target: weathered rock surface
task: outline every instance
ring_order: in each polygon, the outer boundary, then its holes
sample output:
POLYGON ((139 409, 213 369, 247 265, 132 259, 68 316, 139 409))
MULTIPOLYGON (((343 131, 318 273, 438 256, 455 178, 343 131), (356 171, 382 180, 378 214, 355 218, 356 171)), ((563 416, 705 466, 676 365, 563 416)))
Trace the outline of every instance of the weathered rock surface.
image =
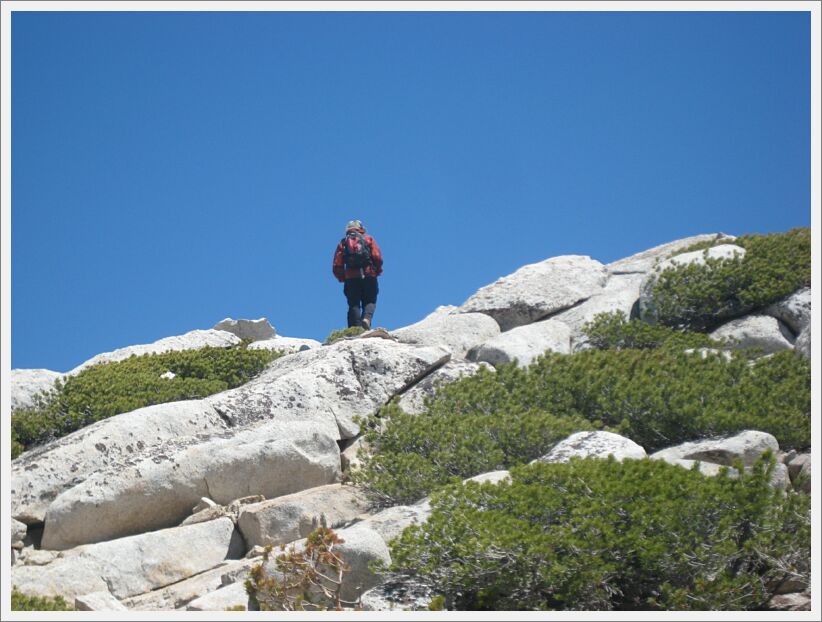
POLYGON ((123 600, 123 604, 129 609, 138 610, 167 610, 184 608, 187 604, 224 586, 238 582, 242 584, 250 569, 262 561, 258 558, 223 561, 219 563, 212 568, 189 578, 162 588, 123 600))
POLYGON ((190 526, 173 528, 81 547, 68 551, 51 563, 44 566, 15 566, 12 570, 11 583, 26 593, 43 596, 61 596, 70 600, 88 593, 108 590, 118 599, 143 593, 177 582, 214 567, 224 559, 241 556, 244 551, 244 545, 231 519, 222 519, 190 526))
POLYGON ((529 365, 539 356, 548 351, 566 354, 571 352, 571 329, 561 321, 553 319, 548 319, 524 326, 520 326, 503 333, 472 349, 468 354, 469 360, 488 363, 494 365, 516 361, 519 367, 525 367, 529 365))
POLYGON ((444 347, 449 351, 454 359, 464 358, 466 354, 471 348, 488 340, 500 334, 500 327, 494 319, 488 315, 481 313, 446 313, 439 309, 418 323, 392 331, 392 333, 400 342, 411 344, 444 347))
POLYGON ((399 536, 405 528, 413 524, 419 524, 425 522, 430 517, 431 511, 430 504, 425 500, 420 503, 412 505, 394 506, 383 510, 371 516, 366 517, 360 524, 373 530, 379 534, 386 543, 399 536))
POLYGON ((404 411, 410 414, 418 414, 424 411, 424 403, 426 398, 431 397, 436 393, 437 387, 457 380, 462 377, 474 376, 483 367, 491 372, 496 370, 488 363, 476 363, 459 359, 450 361, 424 378, 400 396, 399 405, 404 411))
POLYGON ((811 453, 796 454, 796 456, 786 463, 788 470, 790 479, 794 486, 803 492, 811 494, 811 453))
POLYGON ((774 469, 771 477, 770 484, 775 488, 782 490, 791 490, 791 481, 789 474, 788 467, 780 463, 774 464, 774 469))
POLYGON ((289 355, 277 360, 262 375, 239 388, 207 398, 236 427, 268 417, 284 420, 324 419, 334 421, 338 427, 338 438, 353 438, 360 432, 352 417, 372 414, 394 395, 400 393, 446 362, 451 356, 442 348, 413 346, 382 339, 357 339, 343 341, 329 346, 289 355))
POLYGON ((736 237, 718 233, 713 234, 702 234, 689 237, 663 244, 605 265, 610 273, 615 275, 626 274, 643 274, 649 272, 660 262, 688 247, 698 243, 720 240, 733 241, 736 237))
POLYGON ((222 505, 212 502, 206 498, 201 499, 201 502, 197 504, 192 511, 192 515, 182 521, 181 525, 189 525, 216 519, 225 516, 231 518, 236 525, 240 512, 248 505, 259 503, 265 500, 264 496, 259 494, 237 499, 226 505, 222 505), (204 500, 213 503, 213 505, 202 507, 204 500))
POLYGON ((335 438, 309 423, 288 423, 272 422, 230 436, 191 446, 162 460, 145 459, 130 467, 97 473, 59 496, 47 509, 42 545, 47 549, 61 550, 82 544, 102 541, 178 524, 189 515, 192 507, 205 495, 223 505, 241 497, 258 494, 271 498, 336 481, 340 475, 339 449, 335 438))
POLYGON ((769 601, 768 606, 769 610, 784 611, 810 611, 812 602, 809 591, 808 592, 796 593, 776 595, 769 601))
POLYGON ((360 437, 352 441, 341 453, 341 465, 343 472, 348 472, 353 468, 359 468, 362 463, 358 455, 360 450, 369 451, 369 447, 365 441, 364 437, 360 437))
POLYGON ((784 350, 792 349, 794 337, 788 328, 777 319, 767 315, 750 315, 726 323, 710 333, 710 337, 714 339, 728 339, 732 349, 761 348, 764 354, 769 354, 784 350))
POLYGON ((620 435, 604 431, 577 432, 557 444, 545 455, 532 462, 560 463, 567 462, 573 457, 588 458, 606 458, 611 455, 620 462, 626 459, 641 459, 646 457, 646 453, 643 448, 631 440, 620 435))
POLYGON ((276 331, 265 317, 254 320, 243 319, 235 320, 231 318, 227 318, 214 325, 213 330, 225 331, 234 334, 242 340, 260 341, 275 337, 276 331))
POLYGON ((450 355, 440 348, 412 346, 379 339, 349 341, 280 358, 258 377, 245 385, 204 399, 155 405, 101 421, 25 454, 13 461, 11 483, 12 515, 25 523, 42 522, 47 507, 58 494, 82 482, 92 474, 104 469, 123 470, 146 458, 162 460, 194 444, 205 442, 212 436, 231 435, 266 421, 311 423, 317 432, 338 438, 354 438, 359 430, 352 417, 374 413, 394 395, 401 392, 447 361, 450 355))
POLYGON ((794 347, 796 352, 810 361, 811 353, 811 325, 808 325, 799 335, 796 340, 794 347))
POLYGON ((18 549, 23 548, 23 542, 24 542, 27 530, 27 526, 23 523, 13 518, 10 519, 11 525, 11 546, 18 549))
POLYGON ((790 296, 780 301, 769 306, 763 310, 764 314, 774 317, 788 326, 794 335, 798 335, 809 326, 811 318, 811 289, 806 287, 795 292, 790 296))
POLYGON ((226 331, 210 329, 212 330, 194 330, 179 336, 173 336, 164 338, 149 344, 144 344, 129 346, 106 353, 99 354, 69 371, 66 375, 74 375, 86 368, 96 364, 122 361, 134 355, 139 356, 147 354, 198 349, 205 347, 226 347, 239 344, 242 339, 226 331))
POLYGON ((503 481, 511 481, 510 472, 507 470, 499 470, 481 474, 467 479, 462 483, 473 482, 481 484, 486 483, 497 484, 503 481))
POLYGON ((729 466, 737 459, 741 460, 744 466, 751 466, 765 451, 771 450, 775 457, 779 449, 776 439, 770 434, 758 431, 745 431, 732 437, 714 439, 685 443, 659 451, 651 455, 650 459, 661 459, 674 464, 676 460, 696 460, 729 466))
POLYGON ((640 288, 643 278, 643 273, 630 273, 626 274, 614 274, 610 275, 603 290, 580 304, 567 310, 554 315, 551 319, 562 322, 570 328, 571 334, 571 347, 574 352, 584 348, 587 342, 583 332, 584 325, 594 319, 597 314, 604 313, 623 312, 626 318, 631 318, 634 308, 638 301, 640 288))
POLYGON ((9 392, 12 411, 33 406, 35 396, 39 394, 53 389, 56 381, 62 378, 64 374, 45 369, 12 369, 9 378, 9 392))
POLYGON ((24 565, 41 566, 48 564, 54 561, 60 554, 60 552, 37 549, 32 546, 27 546, 21 550, 18 558, 20 563, 24 565))
POLYGON ((238 518, 238 525, 248 547, 285 544, 305 537, 317 527, 323 525, 335 529, 353 520, 367 510, 368 504, 365 495, 361 489, 341 484, 331 484, 305 490, 259 503, 245 506, 238 518))
POLYGON ((74 609, 80 611, 127 611, 127 608, 107 590, 104 590, 75 597, 74 604, 74 609))
POLYGON ((586 256, 569 256, 551 258, 539 263, 527 265, 487 286, 480 289, 459 308, 460 313, 484 313, 494 318, 503 331, 541 320, 554 313, 567 309, 599 292, 606 285, 607 271, 601 263, 586 256))
POLYGON ((319 341, 312 339, 286 337, 277 335, 275 337, 251 343, 248 348, 252 350, 261 349, 280 351, 289 354, 319 347, 322 345, 319 341))
POLYGON ((245 588, 244 582, 235 582, 208 593, 189 602, 185 609, 191 611, 225 611, 230 608, 241 606, 247 610, 249 598, 245 588))
POLYGON ((351 571, 347 575, 342 590, 342 598, 351 601, 355 601, 365 592, 381 582, 381 577, 370 569, 371 562, 378 561, 389 564, 391 560, 388 548, 383 538, 374 530, 363 524, 357 524, 337 532, 344 542, 337 547, 341 555, 351 567, 351 571))
MULTIPOLYGON (((706 265, 706 257, 712 259, 743 259, 747 250, 739 246, 731 244, 722 244, 703 250, 693 251, 676 255, 659 263, 654 269, 646 275, 640 287, 639 308, 639 318, 649 323, 655 323, 657 319, 657 310, 653 298, 653 290, 661 273, 670 268, 674 268, 693 264, 700 265, 706 265)), ((731 317, 728 313, 720 313, 716 319, 731 317)), ((737 315, 745 311, 745 309, 733 311, 737 315)))
POLYGON ((435 590, 408 577, 404 577, 387 581, 369 590, 362 595, 361 603, 363 611, 426 611, 428 606, 436 595, 435 590))
POLYGON ((62 492, 82 482, 93 473, 109 468, 116 470, 131 466, 156 451, 156 456, 167 455, 162 448, 176 445, 179 439, 196 439, 197 435, 229 431, 229 426, 213 407, 202 399, 149 406, 100 421, 43 446, 26 452, 12 462, 11 485, 12 515, 26 523, 42 522, 49 504, 62 492))
MULTIPOLYGON (((379 561, 385 564, 390 563, 390 556, 388 548, 381 535, 364 523, 358 523, 350 527, 335 531, 344 542, 336 545, 334 549, 346 562, 350 566, 350 570, 346 573, 342 585, 341 596, 344 601, 356 602, 363 593, 379 584, 382 580, 381 576, 373 572, 369 567, 372 562, 379 561)), ((271 559, 262 565, 266 576, 281 576, 276 567, 275 559, 271 559)), ((294 548, 298 552, 304 549, 304 541, 300 540, 289 544, 288 549, 294 548)))

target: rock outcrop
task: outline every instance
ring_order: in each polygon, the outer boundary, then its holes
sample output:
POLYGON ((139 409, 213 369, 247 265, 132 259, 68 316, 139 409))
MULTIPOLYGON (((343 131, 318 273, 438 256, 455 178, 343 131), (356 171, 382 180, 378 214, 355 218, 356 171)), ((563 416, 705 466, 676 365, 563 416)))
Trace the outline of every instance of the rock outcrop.
POLYGON ((516 361, 521 368, 529 365, 539 356, 549 351, 565 354, 571 353, 571 329, 562 321, 554 319, 549 319, 523 326, 519 326, 501 334, 472 349, 468 354, 468 359, 477 362, 484 362, 495 365, 516 361))
POLYGON ((235 335, 242 340, 258 341, 270 339, 276 336, 276 331, 266 318, 260 318, 256 320, 238 319, 226 318, 215 325, 212 330, 225 331, 235 335))
POLYGON ((240 433, 181 448, 175 452, 167 452, 162 459, 147 458, 127 468, 99 472, 58 496, 46 511, 43 547, 60 550, 83 544, 102 541, 179 524, 203 495, 225 505, 236 498, 257 494, 271 498, 334 482, 340 478, 339 450, 335 438, 309 424, 272 422, 240 433))
POLYGON ((450 354, 439 348, 413 346, 380 339, 348 340, 333 346, 286 356, 277 360, 261 375, 245 385, 204 399, 150 406, 101 421, 25 454, 15 461, 12 470, 12 516, 26 523, 42 522, 49 504, 61 493, 80 484, 95 473, 135 468, 144 459, 163 461, 175 453, 215 437, 215 442, 266 422, 288 424, 292 422, 311 423, 317 433, 336 439, 354 438, 360 430, 352 418, 370 414, 448 360, 450 354))
MULTIPOLYGON (((44 370, 12 370, 11 401, 14 410, 30 405, 34 395, 63 378, 99 363, 119 361, 133 355, 253 342, 247 347, 285 352, 249 383, 205 398, 153 405, 105 419, 27 452, 11 463, 11 583, 31 595, 61 596, 85 611, 160 610, 218 611, 251 605, 243 584, 251 569, 262 562, 266 545, 275 547, 262 572, 280 577, 274 558, 283 545, 303 550, 305 537, 318 526, 331 526, 344 541, 336 549, 350 566, 344 582, 343 599, 361 602, 364 610, 426 609, 437 592, 410 577, 382 576, 373 562, 390 563, 389 543, 410 526, 426 523, 432 512, 430 496, 411 504, 375 510, 363 490, 348 483, 358 450, 371 451, 359 423, 394 400, 409 414, 423 413, 426 400, 446 384, 514 360, 524 367, 549 350, 565 356, 589 347, 582 328, 600 313, 618 311, 628 317, 656 321, 651 294, 659 274, 668 267, 704 263, 706 257, 739 258, 746 252, 722 233, 673 241, 606 265, 583 255, 557 257, 526 266, 480 289, 460 306, 442 306, 417 323, 389 332, 382 328, 323 347, 317 340, 278 336, 268 320, 224 320, 210 328, 98 355, 65 374, 44 370), (705 251, 681 252, 697 242, 726 242, 705 251)), ((561 463, 576 458, 629 460, 656 459, 714 476, 723 471, 738 477, 734 465, 747 471, 768 450, 778 459, 770 483, 777 489, 811 492, 811 454, 801 447, 782 453, 773 435, 753 430, 727 437, 695 440, 648 455, 635 441, 607 431, 585 431, 569 436, 532 462, 561 463)), ((715 353, 729 359, 733 348, 759 347, 767 354, 789 349, 810 358, 811 291, 806 287, 765 308, 735 310, 717 320, 712 336, 729 342, 690 351, 704 358, 715 353)), ((806 582, 787 580, 778 585, 771 609, 807 609, 806 582)), ((507 485, 512 473, 502 469, 466 478, 465 485, 507 485)))
POLYGON ((736 319, 724 324, 710 333, 710 337, 717 340, 727 339, 732 349, 759 348, 765 355, 793 348, 794 336, 784 324, 775 318, 768 315, 749 315, 742 318, 736 319))
POLYGON ((51 597, 60 595, 72 602, 75 597, 99 591, 109 591, 118 599, 145 593, 180 581, 209 569, 226 559, 243 555, 244 545, 231 519, 223 518, 196 525, 173 528, 75 548, 48 564, 41 566, 16 565, 12 570, 11 583, 24 593, 51 597))
POLYGON ((500 328, 496 321, 488 315, 481 313, 457 313, 445 311, 441 307, 418 323, 392 331, 393 335, 397 337, 400 342, 412 344, 443 347, 449 351, 454 359, 464 358, 467 352, 472 348, 489 340, 500 334, 500 328))
POLYGON ((653 270, 659 264, 674 255, 681 254, 684 249, 700 243, 721 241, 729 243, 734 241, 736 237, 720 233, 692 236, 666 243, 610 263, 605 266, 612 275, 640 274, 645 275, 653 270))
POLYGON ((771 451, 775 457, 779 449, 778 441, 770 434, 757 431, 745 431, 732 437, 712 439, 686 443, 661 450, 652 454, 650 459, 660 459, 674 464, 679 460, 703 461, 720 465, 733 466, 734 460, 740 460, 744 466, 749 467, 766 451, 771 451))
POLYGON ((9 385, 11 409, 12 411, 33 406, 37 395, 54 389, 56 381, 63 378, 63 374, 45 369, 12 369, 10 375, 9 385))
POLYGON ((607 279, 607 270, 601 263, 586 256, 561 256, 525 266, 493 283, 482 288, 466 300, 458 311, 462 313, 485 313, 496 320, 503 332, 544 319, 553 314, 571 307, 591 297, 604 287, 607 279))
POLYGON ((305 537, 319 526, 337 528, 352 521, 367 510, 368 503, 362 490, 354 487, 337 484, 331 484, 314 488, 306 489, 302 486, 300 492, 277 497, 267 501, 246 506, 240 514, 238 520, 238 526, 248 547, 286 544, 305 537))
POLYGON ((70 370, 66 375, 74 375, 86 368, 98 364, 122 361, 132 356, 198 349, 205 347, 226 347, 239 344, 242 339, 231 333, 220 330, 201 330, 197 329, 178 336, 167 337, 149 344, 145 344, 129 346, 106 353, 99 354, 70 370))
POLYGON ((804 331, 810 324, 811 316, 811 292, 810 288, 802 288, 786 298, 765 308, 762 313, 773 317, 788 326, 794 335, 798 335, 804 331))
POLYGON ((547 463, 568 462, 572 457, 587 458, 606 458, 612 455, 618 462, 627 459, 641 459, 647 457, 644 449, 633 441, 622 436, 607 431, 591 431, 589 432, 579 432, 572 435, 555 445, 550 452, 534 461, 547 463))

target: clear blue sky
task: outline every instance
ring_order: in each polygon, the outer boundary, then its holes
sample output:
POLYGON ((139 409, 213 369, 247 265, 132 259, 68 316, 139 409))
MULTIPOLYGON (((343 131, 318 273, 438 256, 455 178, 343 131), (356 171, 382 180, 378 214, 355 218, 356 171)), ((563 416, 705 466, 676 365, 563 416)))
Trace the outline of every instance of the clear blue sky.
POLYGON ((605 263, 674 239, 705 232, 764 233, 810 225, 810 17, 805 13, 192 13, 14 13, 12 20, 12 367, 67 370, 100 352, 212 326, 221 319, 267 317, 282 335, 320 339, 346 324, 342 287, 331 275, 332 253, 349 219, 360 218, 382 247, 386 264, 374 323, 392 329, 417 321, 441 304, 460 304, 480 287, 526 264, 563 254, 589 255, 605 263))

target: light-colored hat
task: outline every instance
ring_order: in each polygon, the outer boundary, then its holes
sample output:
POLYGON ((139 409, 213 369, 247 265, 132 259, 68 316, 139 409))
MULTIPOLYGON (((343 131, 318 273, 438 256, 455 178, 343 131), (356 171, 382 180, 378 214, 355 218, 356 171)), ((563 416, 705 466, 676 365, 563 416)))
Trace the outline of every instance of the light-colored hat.
POLYGON ((346 231, 348 231, 354 229, 364 229, 364 228, 360 220, 350 220, 346 226, 346 231))

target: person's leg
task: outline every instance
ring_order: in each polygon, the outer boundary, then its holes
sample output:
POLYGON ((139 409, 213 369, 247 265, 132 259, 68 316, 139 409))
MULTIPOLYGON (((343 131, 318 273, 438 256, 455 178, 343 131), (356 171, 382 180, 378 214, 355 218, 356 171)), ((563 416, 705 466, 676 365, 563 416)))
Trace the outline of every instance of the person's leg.
POLYGON ((363 311, 361 323, 364 328, 370 329, 375 310, 379 288, 377 277, 366 277, 363 281, 363 293, 362 297, 363 305, 363 311))
POLYGON ((362 292, 362 288, 361 279, 347 279, 344 285, 344 293, 346 297, 348 306, 347 319, 347 323, 348 327, 360 326, 361 320, 361 309, 360 311, 362 292))

